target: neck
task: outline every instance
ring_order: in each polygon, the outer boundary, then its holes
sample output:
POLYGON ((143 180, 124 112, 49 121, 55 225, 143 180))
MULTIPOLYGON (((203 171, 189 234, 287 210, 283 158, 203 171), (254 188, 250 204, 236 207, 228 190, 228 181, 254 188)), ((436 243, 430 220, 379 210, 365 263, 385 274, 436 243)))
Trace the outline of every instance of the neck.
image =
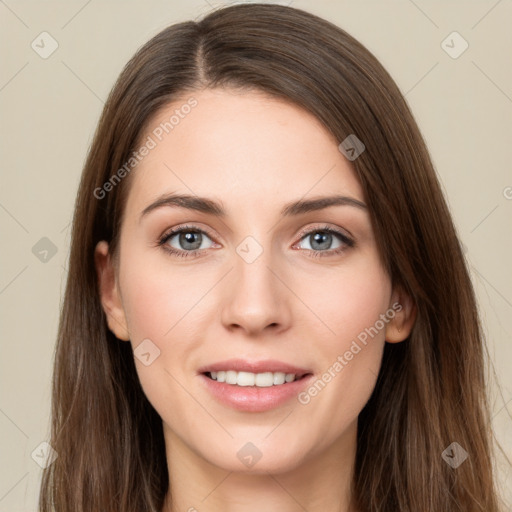
POLYGON ((227 471, 210 463, 189 448, 164 425, 167 457, 171 490, 166 497, 163 512, 278 512, 318 512, 327 510, 339 512, 358 512, 351 502, 351 488, 355 459, 357 426, 355 422, 340 438, 325 451, 309 457, 305 455, 301 463, 295 467, 284 472, 274 473, 262 470, 258 473, 227 471))

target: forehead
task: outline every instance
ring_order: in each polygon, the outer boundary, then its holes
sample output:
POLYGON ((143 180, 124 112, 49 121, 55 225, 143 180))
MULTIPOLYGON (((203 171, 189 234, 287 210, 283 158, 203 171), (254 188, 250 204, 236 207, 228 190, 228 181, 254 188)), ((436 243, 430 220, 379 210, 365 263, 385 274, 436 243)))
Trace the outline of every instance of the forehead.
POLYGON ((229 213, 231 207, 238 212, 242 209, 280 208, 282 204, 305 196, 338 193, 364 200, 360 184, 350 163, 337 148, 339 143, 317 118, 305 110, 286 101, 270 97, 260 92, 243 92, 226 89, 216 89, 191 93, 166 106, 154 116, 141 138, 142 142, 149 141, 152 147, 134 169, 127 207, 140 211, 155 197, 171 192, 178 192, 221 199, 229 213))

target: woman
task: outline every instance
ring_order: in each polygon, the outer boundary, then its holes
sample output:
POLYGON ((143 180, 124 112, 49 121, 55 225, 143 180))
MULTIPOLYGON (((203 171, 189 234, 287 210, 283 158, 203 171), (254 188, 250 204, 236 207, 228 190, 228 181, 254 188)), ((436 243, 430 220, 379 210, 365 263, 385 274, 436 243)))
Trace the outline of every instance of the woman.
POLYGON ((372 54, 343 30, 300 9, 254 3, 217 10, 200 21, 172 25, 153 38, 126 64, 106 104, 85 166, 76 203, 67 288, 61 317, 54 374, 51 445, 59 455, 43 474, 40 511, 168 511, 338 510, 343 512, 398 511, 499 511, 492 470, 490 425, 483 370, 483 346, 474 294, 456 233, 421 134, 397 86, 372 54))

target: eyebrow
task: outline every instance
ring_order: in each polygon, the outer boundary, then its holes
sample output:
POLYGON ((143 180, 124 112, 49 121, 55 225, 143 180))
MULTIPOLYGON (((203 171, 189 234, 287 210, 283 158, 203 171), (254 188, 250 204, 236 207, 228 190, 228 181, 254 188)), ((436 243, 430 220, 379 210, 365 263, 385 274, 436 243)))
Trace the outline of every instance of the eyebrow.
MULTIPOLYGON (((141 214, 141 219, 154 210, 163 207, 179 207, 212 215, 223 218, 227 216, 224 208, 220 203, 208 198, 185 194, 167 194, 160 197, 144 209, 141 214)), ((350 206, 366 210, 367 208, 366 204, 359 200, 351 197, 339 195, 333 195, 304 200, 303 199, 291 202, 286 204, 281 211, 282 217, 294 216, 324 209, 333 206, 350 206)))

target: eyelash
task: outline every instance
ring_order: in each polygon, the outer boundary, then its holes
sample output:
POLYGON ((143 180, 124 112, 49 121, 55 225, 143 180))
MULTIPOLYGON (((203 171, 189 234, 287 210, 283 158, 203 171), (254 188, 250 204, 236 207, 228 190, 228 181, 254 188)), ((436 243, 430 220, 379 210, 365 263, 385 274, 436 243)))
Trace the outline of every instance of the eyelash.
MULTIPOLYGON (((338 236, 341 242, 346 245, 336 249, 321 251, 311 249, 306 249, 306 251, 312 252, 311 257, 327 257, 339 254, 346 250, 355 246, 355 241, 340 231, 339 231, 328 226, 324 226, 320 228, 315 228, 301 233, 299 241, 314 233, 328 233, 338 236)), ((210 238, 212 238, 207 231, 192 225, 185 225, 167 232, 159 239, 158 244, 167 252, 174 256, 194 258, 199 257, 199 253, 207 249, 197 249, 189 251, 178 250, 167 245, 167 242, 175 235, 184 232, 193 232, 205 234, 210 238)))

